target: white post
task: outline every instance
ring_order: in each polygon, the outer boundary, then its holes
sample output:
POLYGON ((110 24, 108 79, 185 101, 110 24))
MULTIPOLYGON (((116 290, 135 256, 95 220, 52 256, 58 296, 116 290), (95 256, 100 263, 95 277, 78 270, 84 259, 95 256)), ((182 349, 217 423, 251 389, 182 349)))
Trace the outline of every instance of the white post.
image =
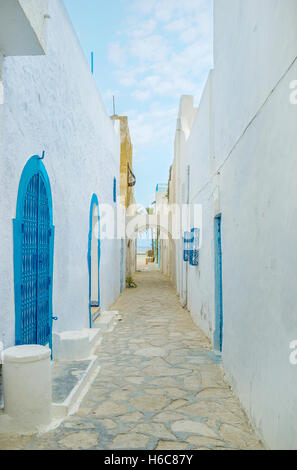
POLYGON ((39 425, 46 425, 50 424, 52 416, 52 391, 51 368, 50 350, 46 347, 35 345, 27 345, 9 348, 3 352, 3 371, 4 393, 4 407, 5 413, 18 422, 28 426, 35 427, 39 425))

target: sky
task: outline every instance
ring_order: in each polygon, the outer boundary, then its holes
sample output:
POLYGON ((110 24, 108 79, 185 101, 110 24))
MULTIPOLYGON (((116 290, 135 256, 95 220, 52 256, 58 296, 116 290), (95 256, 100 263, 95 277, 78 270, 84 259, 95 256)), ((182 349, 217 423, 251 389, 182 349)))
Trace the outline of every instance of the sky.
POLYGON ((94 76, 109 115, 113 114, 112 96, 115 96, 116 114, 128 116, 131 136, 134 150, 133 165, 137 181, 135 190, 137 203, 149 207, 155 199, 156 184, 168 183, 169 168, 172 163, 174 154, 174 139, 179 102, 181 95, 194 95, 197 106, 209 72, 213 65, 213 21, 212 0, 63 0, 88 61, 91 62, 91 52, 94 51, 94 76))

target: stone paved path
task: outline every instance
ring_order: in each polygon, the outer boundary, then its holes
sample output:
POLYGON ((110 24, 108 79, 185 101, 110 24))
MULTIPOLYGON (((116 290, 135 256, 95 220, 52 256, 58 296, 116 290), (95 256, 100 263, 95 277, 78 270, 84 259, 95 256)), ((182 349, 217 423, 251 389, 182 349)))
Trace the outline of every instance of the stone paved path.
POLYGON ((212 352, 208 340, 193 323, 187 311, 182 308, 170 282, 158 272, 149 270, 136 275, 138 288, 125 291, 113 308, 120 311, 122 319, 112 333, 107 334, 103 343, 98 349, 102 369, 85 398, 77 414, 70 417, 55 431, 40 436, 15 438, 0 437, 0 449, 154 449, 158 450, 201 449, 263 449, 249 425, 240 405, 225 381, 218 357, 212 352))

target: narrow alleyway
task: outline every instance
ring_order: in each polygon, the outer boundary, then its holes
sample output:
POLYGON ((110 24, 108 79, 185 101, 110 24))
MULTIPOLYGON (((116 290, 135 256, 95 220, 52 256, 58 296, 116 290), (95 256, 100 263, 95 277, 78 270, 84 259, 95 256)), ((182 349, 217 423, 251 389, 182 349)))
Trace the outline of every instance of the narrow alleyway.
POLYGON ((97 350, 102 367, 76 415, 69 417, 57 430, 41 436, 14 438, 0 437, 0 449, 154 449, 158 450, 201 449, 262 449, 261 445, 250 428, 239 403, 225 382, 218 357, 212 352, 208 340, 193 323, 188 312, 181 307, 171 283, 157 271, 148 268, 134 276, 139 288, 126 290, 112 309, 119 310, 122 318, 112 333, 107 334, 102 345, 97 350))

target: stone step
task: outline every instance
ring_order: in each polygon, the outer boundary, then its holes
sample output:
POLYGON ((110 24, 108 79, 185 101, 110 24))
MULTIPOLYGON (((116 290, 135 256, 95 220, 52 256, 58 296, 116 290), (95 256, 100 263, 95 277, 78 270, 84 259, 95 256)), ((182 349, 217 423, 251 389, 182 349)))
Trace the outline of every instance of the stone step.
POLYGON ((98 318, 94 323, 95 328, 98 328, 103 331, 101 332, 112 331, 115 325, 117 316, 119 315, 119 311, 104 311, 98 318))
POLYGON ((89 339, 89 349, 90 355, 91 355, 95 354, 96 348, 102 343, 103 337, 103 330, 99 328, 95 327, 96 328, 88 329, 83 330, 88 333, 89 339))
POLYGON ((100 368, 97 355, 81 361, 53 361, 52 366, 52 389, 53 411, 53 419, 60 419, 74 412, 79 406, 81 401, 88 390, 91 383, 99 372, 100 368))
POLYGON ((53 336, 53 349, 54 359, 61 361, 81 360, 87 358, 92 355, 97 345, 99 345, 102 340, 102 334, 105 330, 99 327, 91 329, 85 329, 78 331, 67 331, 59 333, 55 333, 53 336))

